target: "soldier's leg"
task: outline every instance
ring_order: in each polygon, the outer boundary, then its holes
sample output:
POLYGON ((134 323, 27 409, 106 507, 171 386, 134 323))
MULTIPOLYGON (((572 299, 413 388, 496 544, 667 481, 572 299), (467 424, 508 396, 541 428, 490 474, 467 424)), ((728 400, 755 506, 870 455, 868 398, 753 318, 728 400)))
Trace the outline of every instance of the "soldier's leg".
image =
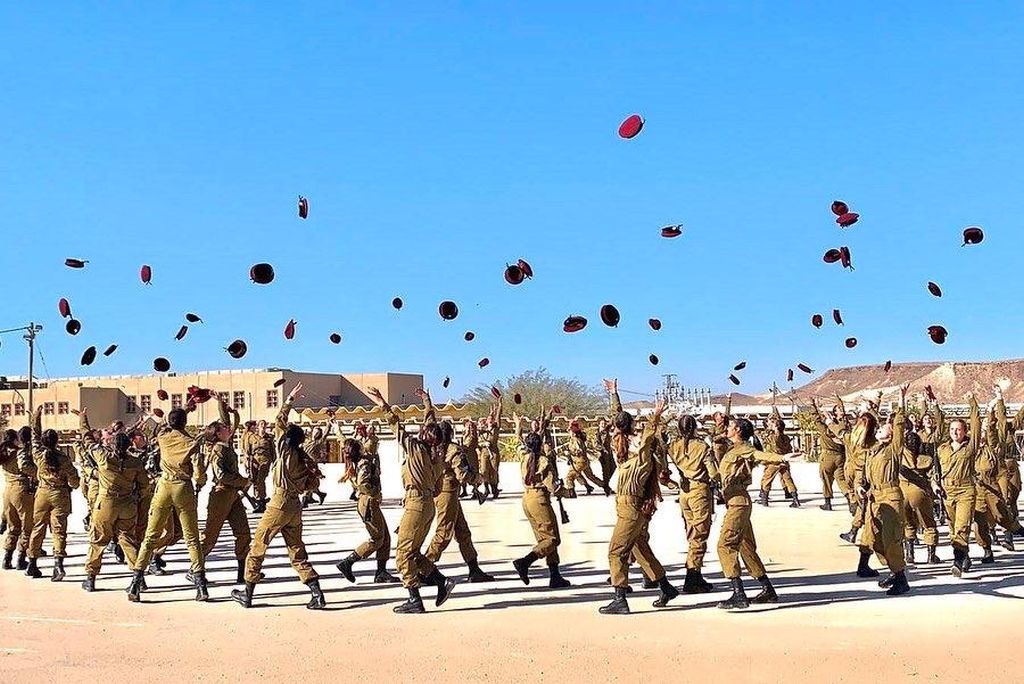
POLYGON ((745 521, 750 521, 750 507, 727 505, 722 524, 717 547, 717 552, 724 576, 731 580, 740 577, 739 552, 743 539, 745 521))
POLYGON ((760 485, 760 490, 763 492, 768 492, 770 493, 775 477, 779 471, 779 466, 776 464, 769 464, 765 466, 764 471, 760 485))
MULTIPOLYGON (((381 547, 385 544, 385 536, 388 534, 378 502, 367 495, 360 495, 357 505, 357 510, 370 538, 361 544, 352 552, 361 560, 367 558, 372 554, 376 553, 379 560, 381 547)), ((387 557, 387 549, 385 549, 385 561, 387 557)))
POLYGON ((148 495, 141 497, 136 506, 136 528, 134 533, 134 537, 140 547, 145 536, 149 518, 149 512, 153 497, 152 495, 148 495))
POLYGON ((212 491, 209 498, 205 522, 201 537, 201 551, 204 558, 210 553, 217 543, 219 536, 232 508, 232 503, 239 499, 233 491, 212 491))
POLYGON ((537 542, 531 552, 539 558, 544 558, 549 566, 555 566, 559 565, 558 547, 560 543, 560 538, 557 520, 549 499, 542 494, 531 494, 524 497, 523 502, 524 511, 530 524, 537 542))
POLYGON ((434 500, 436 525, 435 533, 425 555, 430 561, 436 563, 453 538, 455 533, 456 523, 459 511, 457 492, 442 491, 434 500))
POLYGON ((476 566, 478 559, 478 555, 472 540, 472 534, 460 503, 456 497, 457 514, 454 531, 455 538, 459 546, 460 552, 465 562, 471 566, 476 566))
POLYGON ((750 508, 745 506, 746 514, 740 534, 739 554, 742 559, 745 566, 752 577, 759 580, 766 576, 766 570, 757 552, 756 541, 750 518, 750 508))
POLYGON ((710 488, 702 484, 691 484, 691 489, 686 498, 689 515, 686 527, 688 548, 687 553, 686 568, 701 571, 712 525, 713 502, 710 488))
POLYGON ((827 501, 831 500, 833 496, 833 489, 832 482, 835 476, 836 466, 834 457, 830 455, 823 455, 819 462, 819 474, 821 481, 823 498, 827 501))
POLYGON ((589 460, 585 462, 585 466, 583 471, 583 475, 592 483, 598 487, 603 487, 604 485, 601 479, 597 477, 593 471, 591 463, 590 464, 589 460))
POLYGON ((234 545, 235 557, 237 561, 241 562, 245 560, 251 547, 252 537, 248 523, 247 514, 241 499, 236 494, 234 501, 228 514, 227 520, 234 537, 234 545))
POLYGON ((167 530, 173 516, 173 511, 170 494, 163 480, 158 484, 150 506, 145 534, 141 543, 137 559, 137 564, 133 569, 137 571, 146 569, 153 557, 154 553, 160 546, 163 539, 167 537, 167 530))
POLYGON ((797 489, 790 468, 787 466, 780 468, 782 483, 785 491, 791 494, 797 493, 797 489))
POLYGON ((179 485, 177 483, 172 491, 172 498, 179 522, 180 522, 182 535, 186 545, 190 559, 193 574, 205 572, 205 562, 202 554, 199 536, 196 492, 190 483, 183 483, 179 485))
MULTIPOLYGON (((4 539, 3 547, 4 551, 13 551, 18 548, 23 531, 22 494, 22 486, 18 484, 8 484, 6 489, 5 506, 5 517, 8 523, 8 527, 4 539)), ((20 551, 24 552, 24 547, 20 551)))
POLYGON ((427 534, 434 514, 434 500, 411 491, 406 496, 403 514, 399 526, 396 550, 396 565, 402 577, 403 586, 407 588, 420 587, 419 574, 429 574, 434 568, 433 564, 423 556, 420 550, 427 534))
POLYGON ((40 558, 47 527, 50 523, 51 517, 52 504, 49 497, 43 493, 37 492, 34 503, 33 514, 33 527, 29 543, 28 553, 29 559, 35 559, 40 558))
POLYGON ((665 571, 662 565, 655 555, 649 544, 649 519, 645 516, 641 516, 641 522, 642 528, 636 539, 632 552, 637 562, 641 567, 644 575, 649 581, 660 582, 665 576, 665 571))
POLYGON ((902 542, 904 531, 904 521, 902 513, 902 500, 898 497, 892 497, 877 503, 874 512, 879 529, 874 541, 874 550, 883 557, 886 564, 893 574, 901 572, 905 569, 906 563, 902 547, 902 542))
POLYGON ((137 524, 136 518, 137 514, 135 503, 129 502, 119 506, 119 514, 115 529, 115 533, 118 543, 124 554, 126 566, 130 569, 136 567, 138 552, 139 542, 136 536, 137 524))
POLYGON ((621 502, 616 505, 617 519, 610 539, 608 553, 611 582, 612 586, 618 588, 628 587, 628 570, 631 552, 643 530, 643 523, 641 513, 627 502, 621 502))
POLYGON ((986 506, 991 516, 1000 527, 1012 533, 1017 533, 1021 530, 1021 526, 1017 518, 1012 513, 1003 496, 1000 492, 990 489, 986 491, 986 506))
POLYGON ((570 460, 564 481, 566 489, 574 491, 576 479, 579 477, 579 474, 571 460, 570 460))
POLYGON ((105 548, 115 534, 116 512, 113 505, 107 501, 99 500, 92 510, 91 523, 88 533, 89 545, 84 569, 87 575, 94 576, 99 575, 102 565, 102 558, 105 548))
POLYGON ((292 566, 303 584, 307 584, 312 581, 318 579, 318 575, 309 562, 307 552, 302 537, 302 518, 300 512, 295 512, 289 516, 280 531, 287 548, 292 566))
POLYGON ((951 546, 962 553, 967 555, 971 526, 974 515, 974 495, 973 488, 969 488, 964 491, 949 497, 946 504, 949 521, 951 546))
POLYGON ((499 489, 500 469, 500 452, 495 449, 490 454, 492 466, 492 471, 493 479, 492 484, 495 489, 499 489))
POLYGON ((245 577, 246 583, 257 584, 261 576, 261 571, 269 545, 282 528, 285 522, 285 515, 277 508, 268 508, 262 515, 254 534, 250 550, 246 558, 245 577))

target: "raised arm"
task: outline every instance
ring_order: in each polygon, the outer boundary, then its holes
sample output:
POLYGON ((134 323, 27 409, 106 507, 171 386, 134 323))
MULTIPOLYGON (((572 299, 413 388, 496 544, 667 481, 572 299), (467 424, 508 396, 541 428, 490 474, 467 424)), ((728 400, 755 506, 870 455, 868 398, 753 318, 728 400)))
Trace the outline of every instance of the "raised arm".
POLYGON ((301 396, 302 383, 300 381, 291 391, 286 398, 275 419, 274 434, 276 442, 280 441, 288 425, 288 420, 294 401, 301 396))
POLYGON ((619 413, 623 410, 617 388, 617 379, 605 379, 603 382, 605 387, 609 394, 610 400, 610 414, 613 419, 619 413))
POLYGON ((969 397, 969 404, 970 408, 969 419, 970 441, 971 446, 976 454, 980 446, 981 430, 981 420, 979 407, 975 396, 972 392, 969 397))
POLYGON ((387 415, 387 422, 396 433, 396 437, 399 443, 403 444, 405 439, 408 435, 399 416, 392 406, 387 402, 380 391, 375 387, 368 387, 366 391, 369 396, 373 399, 377 406, 381 408, 387 415))
POLYGON ((432 402, 429 391, 425 389, 417 390, 418 395, 423 400, 425 409, 424 420, 424 425, 437 422, 437 417, 436 410, 432 402))
POLYGON ((35 409, 33 415, 32 428, 33 438, 37 443, 41 442, 42 428, 42 415, 43 405, 41 402, 35 409))
POLYGON ((1009 430, 1006 407, 1001 388, 996 384, 996 397, 994 409, 995 431, 989 433, 997 436, 999 448, 1003 448, 1008 444, 1009 430))
POLYGON ((909 383, 900 386, 900 402, 894 414, 894 418, 892 426, 892 454, 898 459, 902 459, 905 439, 906 394, 909 388, 909 383))

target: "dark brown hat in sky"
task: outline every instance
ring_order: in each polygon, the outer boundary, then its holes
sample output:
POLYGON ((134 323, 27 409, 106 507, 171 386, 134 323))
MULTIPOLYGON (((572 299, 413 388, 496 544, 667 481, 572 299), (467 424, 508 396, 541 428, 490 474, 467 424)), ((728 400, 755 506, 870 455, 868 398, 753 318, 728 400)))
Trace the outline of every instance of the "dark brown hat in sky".
POLYGON ((490 362, 488 358, 484 356, 478 363, 478 365, 481 369, 487 366, 490 362))
POLYGON ((520 393, 515 393, 513 397, 513 400, 515 404, 521 404, 522 402, 522 398, 520 393))
POLYGON ((796 366, 803 372, 809 374, 813 373, 813 369, 806 365, 802 363, 801 363, 796 366))
POLYGON ((520 284, 524 281, 525 276, 521 268, 517 265, 507 265, 507 266, 504 272, 504 278, 506 282, 512 285, 516 285, 520 284))
POLYGON ((659 331, 662 327, 662 324, 660 320, 656 318, 651 318, 648 322, 650 327, 655 331, 659 331))
POLYGON ((197 315, 193 313, 188 313, 184 316, 189 323, 197 323, 202 322, 201 318, 197 315))
POLYGON ((70 318, 72 314, 70 305, 69 301, 65 298, 61 298, 58 303, 58 308, 60 315, 64 318, 70 318))
POLYGON ((938 297, 942 297, 942 291, 940 287, 936 283, 929 281, 927 285, 928 290, 933 296, 938 297))
POLYGON ((335 332, 329 336, 330 341, 334 344, 339 344, 342 340, 341 335, 335 332))
POLYGON ((158 389, 157 394, 158 399, 161 401, 165 401, 167 400, 169 395, 168 394, 165 389, 158 389))
POLYGON ((730 374, 729 376, 729 380, 735 385, 739 385, 740 384, 740 380, 734 374, 730 374))
POLYGON ((438 312, 442 319, 447 320, 454 320, 458 315, 458 308, 454 301, 446 300, 439 305, 438 312))
POLYGON ((840 260, 844 268, 848 268, 853 270, 851 256, 849 248, 845 246, 840 248, 840 260))
POLYGON ((296 330, 296 322, 294 319, 290 319, 286 326, 284 330, 284 336, 287 340, 291 340, 294 338, 296 330))
POLYGON ((973 245, 981 243, 985 237, 983 231, 980 227, 972 226, 963 230, 963 245, 973 245))
POLYGON ((273 387, 276 388, 283 386, 286 382, 286 378, 279 378, 274 382, 273 387))
POLYGON ((102 353, 107 357, 111 356, 117 349, 119 345, 112 344, 102 353))
POLYGON ((835 222, 843 228, 846 228, 856 223, 859 218, 859 214, 850 212, 840 215, 835 222))
POLYGON ((522 272, 525 277, 532 280, 533 275, 533 271, 531 265, 523 259, 517 259, 517 265, 522 272))
POLYGON ((946 328, 940 325, 933 325, 928 328, 928 334, 932 341, 937 344, 944 344, 948 334, 946 328))
POLYGON ((842 215, 848 213, 849 209, 848 205, 844 202, 839 200, 835 200, 831 205, 831 210, 837 217, 842 215))
POLYGON ((840 250, 834 248, 826 251, 823 257, 823 261, 827 263, 835 263, 841 260, 842 254, 840 250))
POLYGON ((446 376, 443 381, 442 383, 442 387, 447 389, 450 383, 450 378, 446 376))
POLYGON ((298 199, 298 214, 301 219, 306 219, 308 216, 309 205, 308 201, 305 197, 300 195, 298 199))
POLYGON ((850 337, 845 340, 845 346, 851 349, 857 346, 857 339, 854 337, 850 337))
POLYGON ((492 395, 495 399, 499 399, 502 396, 500 391, 497 387, 493 386, 489 389, 492 395))
POLYGON ((645 123, 643 118, 638 114, 632 114, 622 121, 619 127, 618 132, 619 136, 625 139, 630 139, 636 136, 642 129, 645 123))
POLYGON ((892 366, 892 360, 887 360, 884 366, 884 372, 888 373, 891 370, 892 366))
POLYGON ((90 346, 90 347, 86 349, 81 358, 81 365, 89 365, 95 360, 97 352, 96 348, 94 346, 90 346))
POLYGON ((676 238, 680 236, 683 232, 681 223, 677 225, 673 225, 665 226, 661 228, 661 236, 665 238, 676 238))
POLYGON ((274 268, 268 263, 259 263, 252 266, 249 273, 251 281, 263 285, 268 284, 274 280, 275 275, 274 268))
POLYGON ((152 409, 152 414, 158 418, 163 418, 164 416, 164 412, 161 408, 157 407, 152 409))
POLYGON ((745 361, 741 361, 736 366, 735 365, 733 370, 736 371, 740 371, 744 369, 745 369, 746 365, 747 365, 745 361))
POLYGON ((171 366, 169 360, 163 357, 159 357, 154 360, 153 365, 154 369, 159 372, 166 372, 170 370, 171 366))
POLYGON ((399 297, 395 297, 392 301, 392 305, 396 310, 400 310, 403 305, 403 300, 399 297))
POLYGON ((65 265, 70 268, 80 269, 84 267, 88 262, 80 259, 69 258, 65 260, 65 265))
POLYGON ((76 319, 72 318, 67 321, 65 327, 67 333, 71 335, 77 335, 80 331, 82 327, 80 322, 76 319))
POLYGON ((615 306, 611 304, 604 304, 600 310, 600 316, 604 324, 610 327, 616 327, 620 321, 620 316, 619 312, 615 306))
POLYGON ((245 356, 247 352, 247 344, 242 340, 239 339, 234 341, 227 347, 227 351, 232 358, 239 359, 245 356))
POLYGON ((812 315, 811 321, 813 326, 816 328, 820 328, 823 324, 823 318, 821 314, 817 314, 812 315))
POLYGON ((152 270, 151 266, 147 265, 143 265, 140 270, 140 279, 143 284, 151 284, 152 274, 152 270))
POLYGON ((567 333, 574 333, 583 330, 587 324, 587 319, 581 316, 573 315, 566 318, 563 324, 563 331, 567 333))
POLYGON ((648 358, 649 358, 649 362, 653 365, 657 365, 659 364, 659 360, 658 356, 654 354, 650 354, 648 358))
POLYGON ((794 379, 794 372, 792 369, 788 369, 787 372, 787 382, 792 382, 794 379))
POLYGON ((839 309, 833 309, 832 315, 834 320, 837 325, 844 325, 841 313, 839 309))
POLYGON ((188 331, 188 325, 182 325, 176 335, 175 334, 175 339, 179 341, 183 339, 186 335, 188 331))
POLYGON ((471 331, 467 331, 464 335, 464 340, 468 342, 472 341, 475 337, 475 333, 471 331))

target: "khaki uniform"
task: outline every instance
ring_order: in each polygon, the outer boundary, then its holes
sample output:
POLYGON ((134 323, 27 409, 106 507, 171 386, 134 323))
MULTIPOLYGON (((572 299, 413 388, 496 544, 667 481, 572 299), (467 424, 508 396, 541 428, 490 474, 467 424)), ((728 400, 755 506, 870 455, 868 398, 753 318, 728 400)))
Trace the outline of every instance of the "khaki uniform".
POLYGON ((561 496, 565 491, 559 487, 556 469, 551 458, 542 452, 535 460, 525 456, 521 461, 521 469, 524 485, 522 504, 523 510, 530 524, 537 542, 531 551, 539 558, 544 558, 549 567, 557 567, 560 563, 558 548, 561 542, 558 520, 551 503, 551 496, 561 496))
POLYGON ((718 465, 726 507, 717 549, 724 576, 731 580, 740 577, 740 557, 752 577, 759 580, 767 574, 756 548, 756 541, 751 521, 751 502, 747 489, 752 482, 752 469, 757 464, 769 464, 784 461, 781 456, 757 450, 748 444, 734 444, 724 455, 718 465))
POLYGON ((582 479, 585 487, 589 490, 588 481, 603 489, 604 485, 600 479, 593 473, 587 448, 585 437, 571 434, 567 445, 569 466, 565 480, 565 488, 574 492, 576 479, 582 479))
POLYGON ((843 435, 845 458, 844 469, 846 484, 850 496, 854 498, 855 510, 850 530, 856 531, 863 527, 866 513, 865 502, 856 495, 862 479, 868 449, 857 442, 857 437, 852 430, 843 435))
POLYGON ((819 438, 819 473, 822 484, 822 494, 827 501, 832 499, 834 494, 833 483, 837 485, 843 497, 849 499, 851 495, 844 472, 844 467, 846 459, 842 436, 844 426, 837 424, 828 426, 818 413, 815 423, 819 438))
MULTIPOLYGON (((790 471, 789 464, 784 461, 780 463, 766 464, 760 486, 761 491, 770 492, 773 483, 776 476, 781 477, 784 491, 790 494, 795 494, 797 490, 790 471)), ((777 433, 773 430, 767 430, 762 433, 762 443, 766 452, 776 454, 786 454, 792 452, 791 442, 788 436, 783 433, 777 433)))
POLYGON ((160 476, 160 465, 159 450, 155 445, 151 444, 144 450, 135 454, 143 463, 147 476, 146 480, 140 489, 136 506, 136 524, 135 539, 139 541, 140 547, 148 525, 149 513, 152 500, 155 493, 156 484, 160 476))
MULTIPOLYGON (((231 445, 232 439, 225 443, 217 442, 210 450, 209 459, 212 472, 212 490, 209 496, 205 525, 202 534, 202 556, 208 556, 216 544, 225 521, 229 524, 235 541, 234 546, 235 556, 238 561, 246 560, 252 540, 246 513, 240 494, 250 486, 250 481, 239 473, 238 456, 231 445)), ((224 404, 220 404, 220 421, 224 424, 232 426, 232 431, 237 430, 239 418, 237 412, 228 417, 224 404)))
POLYGON ((157 442, 160 450, 161 476, 157 483, 150 509, 146 532, 139 551, 136 570, 145 570, 157 550, 167 547, 167 537, 173 538, 174 520, 180 525, 180 531, 188 549, 193 575, 206 571, 199 537, 197 503, 197 490, 205 484, 206 468, 201 449, 201 440, 192 437, 183 430, 175 430, 164 424, 158 428, 157 442), (193 486, 194 475, 197 480, 193 486))
POLYGON ((611 479, 616 469, 616 464, 611 444, 611 429, 607 427, 603 430, 597 431, 595 435, 595 443, 598 450, 601 472, 602 486, 611 489, 611 479))
MULTIPOLYGON (((389 405, 389 423, 395 431, 403 451, 403 460, 401 470, 405 494, 403 514, 399 525, 396 552, 396 565, 401 575, 403 586, 407 588, 419 588, 420 577, 432 574, 436 567, 421 551, 435 514, 435 497, 439 489, 444 467, 441 458, 436 459, 430 446, 405 431, 397 413, 389 405)), ((424 423, 436 422, 433 413, 428 411, 424 423)), ((484 456, 481 452, 481 465, 484 456)))
POLYGON ((100 572, 104 550, 112 539, 116 539, 123 551, 129 568, 136 567, 139 542, 136 536, 136 527, 138 492, 148 486, 148 478, 141 460, 131 455, 118 456, 98 445, 87 445, 98 476, 99 492, 93 509, 89 539, 90 544, 84 569, 88 575, 95 576, 100 572))
POLYGON ((472 535, 464 514, 459 496, 459 492, 461 485, 470 483, 473 477, 468 460, 460 446, 449 443, 444 458, 440 491, 435 498, 435 510, 436 526, 435 533, 426 553, 426 557, 431 563, 436 563, 453 538, 457 541, 460 552, 465 562, 471 566, 476 563, 478 556, 472 540, 472 535))
POLYGON ((903 454, 904 415, 902 410, 897 410, 894 421, 892 442, 888 445, 876 445, 864 448, 865 464, 861 479, 867 489, 868 515, 861 547, 874 551, 882 562, 886 563, 892 573, 898 573, 906 568, 902 545, 905 522, 903 514, 904 501, 899 479, 900 465, 903 454))
POLYGON ((389 530, 381 509, 382 498, 380 460, 376 448, 371 452, 366 451, 366 443, 364 442, 361 458, 356 465, 356 474, 355 487, 358 494, 357 510, 370 538, 360 544, 354 551, 360 560, 374 555, 379 564, 386 562, 390 554, 391 539, 389 530))
POLYGON ((477 482, 480 478, 481 468, 480 470, 479 436, 475 429, 471 431, 467 430, 460 436, 460 444, 463 450, 471 471, 476 474, 474 481, 469 483, 476 487, 477 482))
MULTIPOLYGON (((48 525, 52 533, 54 558, 66 558, 67 519, 71 512, 71 492, 80 486, 80 476, 71 459, 61 451, 37 446, 33 454, 35 470, 39 485, 35 494, 33 514, 33 528, 29 541, 28 556, 31 560, 40 557, 45 535, 48 525)), ((34 423, 33 433, 37 444, 42 432, 40 423, 41 417, 37 414, 34 423)))
POLYGON ((99 484, 96 461, 91 457, 90 452, 95 443, 88 434, 89 428, 86 416, 80 416, 80 431, 78 443, 75 445, 75 449, 81 482, 80 488, 83 496, 86 500, 88 509, 90 513, 94 507, 99 491, 99 484))
MULTIPOLYGON (((660 466, 654 449, 659 416, 648 421, 641 434, 630 437, 620 434, 615 435, 613 443, 618 461, 618 476, 616 498, 616 508, 617 520, 610 539, 608 554, 612 587, 628 588, 628 571, 631 555, 637 560, 647 578, 657 582, 664 578, 665 570, 650 548, 648 526, 654 502, 659 495, 658 475, 660 466)), ((615 415, 622 409, 617 393, 612 394, 612 410, 615 415)))
POLYGON ((701 571, 711 528, 714 504, 712 492, 712 484, 718 477, 718 470, 711 449, 702 441, 695 439, 681 439, 672 443, 669 448, 669 455, 679 471, 680 479, 679 501, 687 537, 687 553, 686 568, 701 571))
POLYGON ((319 439, 307 438, 308 446, 304 443, 304 449, 309 457, 314 463, 314 467, 307 494, 312 495, 318 495, 323 493, 320 489, 320 483, 324 476, 318 464, 327 462, 329 433, 325 430, 319 439))
POLYGON ((904 538, 908 541, 917 539, 917 533, 922 532, 923 541, 926 546, 936 546, 938 542, 938 534, 934 511, 935 494, 932 487, 930 476, 934 469, 935 457, 922 452, 915 456, 908 450, 904 448, 899 473, 899 484, 904 502, 904 515, 905 523, 904 538))
POLYGON ((4 499, 3 517, 7 521, 8 527, 3 546, 4 551, 16 550, 21 554, 27 553, 33 525, 35 490, 34 476, 35 468, 31 458, 30 445, 9 450, 2 457, 3 463, 2 468, 6 487, 4 499))
POLYGON ((976 490, 975 481, 975 463, 978 451, 978 438, 981 428, 981 424, 977 404, 972 402, 970 418, 970 435, 963 443, 955 444, 948 442, 939 445, 937 451, 938 464, 941 475, 941 484, 945 494, 945 505, 949 522, 951 543, 954 548, 967 554, 969 550, 969 539, 975 507, 976 490))
POLYGON ((247 433, 248 437, 243 445, 243 450, 249 471, 248 476, 252 484, 254 498, 259 501, 266 499, 267 492, 266 483, 271 467, 275 460, 275 437, 270 434, 247 433))
POLYGON ((1017 451, 1014 435, 1024 422, 1024 410, 1019 410, 1013 422, 1007 422, 1005 404, 999 400, 996 409, 996 419, 998 423, 998 455, 1003 459, 1003 467, 1000 471, 999 480, 999 486, 1006 506, 1010 516, 1015 520, 1019 517, 1018 501, 1021 491, 1021 474, 1020 465, 1016 455, 1017 451))
POLYGON ((479 469, 483 483, 490 485, 493 490, 498 489, 500 467, 500 452, 499 447, 502 411, 502 399, 497 399, 497 415, 494 424, 480 434, 479 438, 482 443, 479 453, 479 469))
POLYGON ((277 438, 277 454, 272 471, 274 492, 257 526, 251 548, 246 560, 245 581, 254 584, 258 582, 260 574, 269 545, 275 536, 280 533, 286 545, 292 566, 304 585, 320 577, 310 564, 302 536, 302 508, 300 497, 310 485, 316 465, 303 450, 293 450, 284 439, 292 404, 286 400, 275 420, 275 434, 277 438))

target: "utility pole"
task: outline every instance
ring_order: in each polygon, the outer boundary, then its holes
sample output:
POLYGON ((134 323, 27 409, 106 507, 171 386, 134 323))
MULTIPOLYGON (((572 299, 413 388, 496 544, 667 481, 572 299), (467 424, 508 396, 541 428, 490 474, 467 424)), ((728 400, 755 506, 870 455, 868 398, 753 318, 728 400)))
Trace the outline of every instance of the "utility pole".
POLYGON ((23 326, 9 329, 0 330, 0 335, 17 332, 24 332, 23 338, 28 342, 28 401, 27 413, 29 425, 34 411, 33 399, 34 377, 34 341, 37 334, 43 330, 43 326, 30 322, 27 326, 23 326))

